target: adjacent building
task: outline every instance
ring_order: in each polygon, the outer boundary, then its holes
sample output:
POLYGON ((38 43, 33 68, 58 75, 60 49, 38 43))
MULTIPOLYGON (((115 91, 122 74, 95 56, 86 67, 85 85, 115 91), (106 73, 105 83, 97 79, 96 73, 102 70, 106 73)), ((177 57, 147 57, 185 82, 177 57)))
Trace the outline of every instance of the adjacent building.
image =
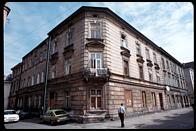
POLYGON ((101 7, 89 7, 83 6, 49 32, 46 39, 24 57, 18 67, 13 67, 13 75, 15 70, 20 69, 19 75, 14 75, 11 93, 10 100, 15 102, 16 108, 21 108, 32 111, 37 111, 41 109, 56 108, 62 108, 69 111, 72 118, 82 122, 101 120, 105 118, 112 118, 117 117, 117 109, 121 103, 124 103, 128 115, 133 115, 136 113, 151 112, 185 107, 189 106, 189 102, 183 69, 183 65, 167 52, 150 40, 109 9, 101 7), (14 84, 18 79, 20 84, 14 84), (17 92, 15 96, 14 91, 17 92))
POLYGON ((185 77, 187 89, 188 89, 188 93, 190 100, 191 104, 194 104, 194 62, 190 62, 182 64, 185 66, 183 66, 184 70, 185 77))
POLYGON ((10 73, 8 76, 5 76, 4 74, 4 110, 8 109, 8 107, 9 95, 11 86, 12 76, 10 73))

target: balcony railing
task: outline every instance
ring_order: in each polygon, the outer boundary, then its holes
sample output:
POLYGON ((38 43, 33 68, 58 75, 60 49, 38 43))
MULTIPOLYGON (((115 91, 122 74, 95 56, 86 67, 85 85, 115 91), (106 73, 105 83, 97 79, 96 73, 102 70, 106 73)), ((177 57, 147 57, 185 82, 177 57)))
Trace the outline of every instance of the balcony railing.
POLYGON ((93 68, 85 68, 83 72, 83 76, 88 82, 89 79, 93 79, 100 78, 106 79, 110 77, 110 72, 108 68, 97 68, 99 69, 93 68))

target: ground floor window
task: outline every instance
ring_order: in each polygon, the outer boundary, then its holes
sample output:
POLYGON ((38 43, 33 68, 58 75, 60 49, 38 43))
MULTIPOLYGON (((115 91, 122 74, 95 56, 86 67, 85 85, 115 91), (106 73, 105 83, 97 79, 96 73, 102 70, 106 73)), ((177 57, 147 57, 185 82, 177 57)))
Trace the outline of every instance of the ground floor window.
POLYGON ((156 99, 155 92, 151 92, 152 105, 154 106, 158 105, 156 103, 156 99))
POLYGON ((142 91, 142 103, 143 107, 147 107, 146 94, 146 92, 144 91, 142 91))
POLYGON ((132 107, 133 106, 132 97, 132 90, 125 90, 125 99, 126 107, 132 107))
POLYGON ((91 105, 91 109, 101 109, 102 105, 102 90, 98 89, 91 89, 90 93, 91 105))
POLYGON ((70 92, 69 91, 65 91, 65 108, 69 108, 70 106, 70 92))

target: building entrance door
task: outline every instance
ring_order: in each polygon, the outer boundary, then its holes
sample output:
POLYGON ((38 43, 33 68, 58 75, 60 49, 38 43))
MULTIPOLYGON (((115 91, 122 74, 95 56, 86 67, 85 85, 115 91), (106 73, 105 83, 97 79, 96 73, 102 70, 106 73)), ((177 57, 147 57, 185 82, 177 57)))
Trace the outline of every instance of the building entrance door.
POLYGON ((159 97, 161 110, 164 110, 163 104, 163 100, 162 93, 159 93, 159 97))

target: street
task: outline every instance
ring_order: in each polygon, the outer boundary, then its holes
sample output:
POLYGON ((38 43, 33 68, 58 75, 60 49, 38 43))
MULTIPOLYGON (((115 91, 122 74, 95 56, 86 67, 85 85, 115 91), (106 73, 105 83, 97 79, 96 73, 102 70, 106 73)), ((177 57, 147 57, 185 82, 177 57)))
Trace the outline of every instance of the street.
POLYGON ((12 123, 4 124, 5 128, 8 129, 115 129, 113 128, 120 129, 189 129, 194 128, 194 113, 191 107, 187 108, 185 108, 160 112, 153 113, 135 117, 126 117, 125 115, 125 127, 123 128, 120 127, 120 120, 118 119, 114 121, 106 120, 108 121, 97 123, 92 123, 84 124, 74 123, 70 123, 53 126, 46 124, 40 123, 40 122, 39 118, 28 119, 26 120, 22 120, 16 123, 12 123))

